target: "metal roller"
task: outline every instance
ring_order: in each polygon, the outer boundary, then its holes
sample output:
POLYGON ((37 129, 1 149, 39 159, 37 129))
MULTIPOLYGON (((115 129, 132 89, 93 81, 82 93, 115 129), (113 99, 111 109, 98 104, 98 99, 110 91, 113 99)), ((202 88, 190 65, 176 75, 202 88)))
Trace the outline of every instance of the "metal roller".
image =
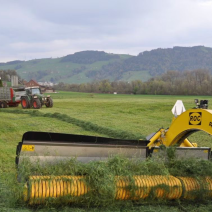
MULTIPOLYGON (((170 200, 177 199, 193 199, 197 198, 197 195, 203 187, 205 189, 204 198, 212 198, 212 178, 208 177, 198 180, 194 178, 188 177, 184 177, 162 176, 161 175, 153 176, 142 175, 140 176, 133 176, 134 185, 133 183, 134 193, 129 188, 130 182, 128 177, 117 176, 114 183, 116 189, 116 193, 114 198, 117 200, 140 200, 149 198, 164 199, 170 200)), ((25 186, 24 194, 24 200, 30 204, 41 204, 46 202, 49 198, 56 200, 64 197, 64 199, 67 203, 73 201, 73 197, 78 198, 82 198, 92 190, 86 183, 86 176, 59 176, 55 177, 47 176, 31 176, 25 186)))

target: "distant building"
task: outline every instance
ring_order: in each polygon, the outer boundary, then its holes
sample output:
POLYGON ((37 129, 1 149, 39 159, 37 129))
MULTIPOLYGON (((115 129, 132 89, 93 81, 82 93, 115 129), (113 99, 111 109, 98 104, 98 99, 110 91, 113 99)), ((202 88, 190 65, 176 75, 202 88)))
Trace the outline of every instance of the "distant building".
POLYGON ((52 87, 53 85, 52 83, 52 86, 50 86, 46 85, 42 85, 34 80, 32 78, 30 81, 25 83, 25 87, 30 87, 39 86, 41 90, 42 93, 48 93, 55 92, 55 89, 52 87))
POLYGON ((38 82, 38 84, 44 86, 53 87, 54 84, 51 82, 38 82))
POLYGON ((39 86, 40 88, 40 86, 35 80, 31 80, 25 84, 26 87, 30 87, 39 86))
POLYGON ((25 79, 24 81, 23 79, 22 84, 26 85, 28 83, 25 79))

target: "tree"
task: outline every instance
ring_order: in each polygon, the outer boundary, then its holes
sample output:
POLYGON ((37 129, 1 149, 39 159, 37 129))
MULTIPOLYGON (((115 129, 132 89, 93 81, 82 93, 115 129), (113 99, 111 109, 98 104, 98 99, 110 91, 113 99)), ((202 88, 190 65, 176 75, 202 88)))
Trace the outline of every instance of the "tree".
POLYGON ((99 88, 99 90, 103 93, 107 93, 111 92, 112 88, 110 82, 108 80, 105 80, 101 81, 99 88))

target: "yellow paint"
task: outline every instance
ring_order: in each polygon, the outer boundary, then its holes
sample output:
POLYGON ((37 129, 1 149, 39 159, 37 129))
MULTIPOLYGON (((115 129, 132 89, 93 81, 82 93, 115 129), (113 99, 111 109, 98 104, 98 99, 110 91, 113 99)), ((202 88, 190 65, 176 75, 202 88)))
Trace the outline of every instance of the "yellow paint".
POLYGON ((180 147, 196 147, 187 139, 183 139, 185 140, 181 143, 180 147))
MULTIPOLYGON (((203 187, 206 192, 204 193, 205 197, 209 197, 212 198, 212 178, 208 177, 197 179, 189 177, 184 177, 162 176, 159 175, 155 176, 141 175, 139 176, 133 176, 134 180, 134 188, 135 190, 134 195, 130 192, 129 183, 129 178, 120 176, 117 176, 115 182, 116 189, 116 193, 114 198, 120 200, 135 200, 144 199, 152 195, 156 198, 160 199, 162 198, 171 200, 176 199, 184 198, 185 199, 194 199, 198 196, 196 195, 203 187)), ((62 176, 54 177, 50 178, 49 176, 33 176, 29 178, 29 182, 25 185, 23 193, 24 199, 25 201, 29 201, 30 204, 39 204, 44 203, 49 197, 60 198, 63 196, 69 196, 69 195, 77 197, 82 196, 89 192, 90 188, 85 184, 83 180, 84 176, 62 176)))
MULTIPOLYGON (((212 112, 211 110, 201 109, 191 109, 186 111, 180 115, 173 121, 166 134, 165 135, 165 139, 163 140, 163 144, 167 146, 171 146, 176 144, 181 141, 183 137, 186 137, 192 133, 196 132, 197 131, 203 131, 209 134, 212 134, 212 112)), ((189 141, 186 143, 190 145, 188 146, 194 146, 189 141)))
POLYGON ((161 130, 159 130, 159 131, 155 133, 155 135, 150 139, 150 143, 146 146, 151 147, 156 145, 154 145, 160 137, 161 135, 161 130))
POLYGON ((186 111, 180 115, 178 117, 173 119, 171 125, 168 129, 161 129, 151 138, 149 143, 147 146, 150 148, 154 146, 158 146, 162 144, 166 146, 172 146, 178 143, 180 147, 197 147, 197 143, 191 143, 187 138, 189 135, 195 132, 199 131, 203 131, 211 135, 212 135, 212 110, 202 109, 191 109, 187 111, 186 111))
POLYGON ((35 146, 33 145, 22 145, 22 151, 34 151, 35 150, 35 146))

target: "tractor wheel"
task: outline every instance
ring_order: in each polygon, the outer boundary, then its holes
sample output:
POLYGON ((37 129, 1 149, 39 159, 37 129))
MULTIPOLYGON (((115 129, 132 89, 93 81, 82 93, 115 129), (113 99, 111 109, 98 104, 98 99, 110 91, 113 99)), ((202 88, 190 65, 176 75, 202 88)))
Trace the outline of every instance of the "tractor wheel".
POLYGON ((0 102, 0 108, 7 108, 7 103, 5 101, 1 101, 3 102, 0 102))
POLYGON ((46 107, 53 107, 53 101, 51 97, 49 97, 48 99, 47 97, 47 102, 45 103, 46 107))
POLYGON ((25 97, 24 96, 21 100, 21 104, 23 109, 25 109, 30 108, 30 104, 29 100, 25 97))
POLYGON ((33 99, 32 105, 34 109, 40 109, 41 107, 41 103, 39 99, 33 99))

